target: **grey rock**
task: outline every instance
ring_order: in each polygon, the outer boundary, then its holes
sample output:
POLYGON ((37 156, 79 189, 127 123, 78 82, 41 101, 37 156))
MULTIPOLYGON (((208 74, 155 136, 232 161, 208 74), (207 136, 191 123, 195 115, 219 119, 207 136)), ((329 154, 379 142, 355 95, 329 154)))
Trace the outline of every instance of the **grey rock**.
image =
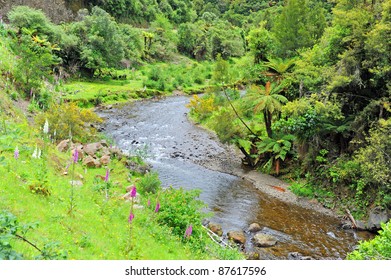
POLYGON ((261 226, 257 223, 253 223, 249 226, 248 231, 251 232, 257 232, 261 230, 261 226))
POLYGON ((380 208, 381 207, 376 207, 370 210, 367 226, 367 227, 369 230, 376 231, 381 229, 381 223, 385 223, 389 221, 390 217, 390 214, 388 210, 386 208, 385 210, 380 208))
POLYGON ((278 240, 274 236, 262 233, 258 233, 252 238, 254 245, 261 247, 269 247, 274 246, 277 242, 278 240))

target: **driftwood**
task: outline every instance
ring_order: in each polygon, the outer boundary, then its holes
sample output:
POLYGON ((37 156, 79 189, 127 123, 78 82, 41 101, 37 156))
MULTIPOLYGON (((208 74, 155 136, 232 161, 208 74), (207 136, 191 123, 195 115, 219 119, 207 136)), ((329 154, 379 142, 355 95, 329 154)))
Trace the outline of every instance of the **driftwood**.
POLYGON ((230 245, 222 240, 222 238, 206 227, 202 225, 202 226, 206 231, 208 235, 212 240, 213 241, 223 247, 229 247, 230 249, 234 249, 230 245))
POLYGON ((346 208, 345 210, 347 214, 348 217, 352 223, 353 227, 353 229, 357 229, 358 227, 356 222, 354 218, 351 214, 349 210, 349 209, 346 208))

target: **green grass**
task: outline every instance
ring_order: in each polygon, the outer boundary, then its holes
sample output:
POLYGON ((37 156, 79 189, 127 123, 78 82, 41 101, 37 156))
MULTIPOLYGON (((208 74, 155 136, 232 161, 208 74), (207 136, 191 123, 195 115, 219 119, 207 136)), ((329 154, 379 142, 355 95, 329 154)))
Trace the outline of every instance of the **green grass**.
MULTIPOLYGON (((170 227, 157 221, 159 213, 154 213, 153 208, 147 206, 147 197, 141 196, 142 209, 136 209, 131 231, 128 221, 131 203, 122 199, 126 187, 136 182, 136 177, 130 177, 123 160, 113 159, 110 164, 110 198, 106 202, 104 192, 97 190, 97 184, 106 184, 96 176, 105 176, 106 168, 85 168, 80 161, 75 165, 75 179, 83 182, 83 186, 74 186, 74 194, 75 210, 69 215, 72 173, 72 164, 69 168, 68 174, 64 175, 65 166, 71 162, 71 152, 61 153, 51 144, 42 140, 41 132, 33 129, 26 123, 15 124, 11 121, 6 121, 6 129, 0 127, 0 172, 2 176, 0 183, 0 212, 7 211, 16 216, 20 224, 39 223, 38 227, 29 231, 25 237, 40 248, 51 242, 59 242, 58 249, 66 252, 69 259, 90 260, 143 259, 147 260, 164 259, 213 259, 218 258, 241 259, 242 255, 235 251, 217 248, 212 241, 206 241, 207 246, 203 249, 195 245, 198 241, 187 242, 182 236, 175 235, 170 227), (33 182, 41 182, 46 179, 48 183, 43 186, 51 192, 49 196, 34 193, 29 189, 33 182), (35 159, 31 157, 36 144, 44 150, 42 159, 35 159), (19 159, 15 159, 13 152, 17 145, 20 151, 19 159)), ((12 239, 12 248, 26 259, 32 259, 39 255, 38 251, 26 243, 18 239, 12 239)))

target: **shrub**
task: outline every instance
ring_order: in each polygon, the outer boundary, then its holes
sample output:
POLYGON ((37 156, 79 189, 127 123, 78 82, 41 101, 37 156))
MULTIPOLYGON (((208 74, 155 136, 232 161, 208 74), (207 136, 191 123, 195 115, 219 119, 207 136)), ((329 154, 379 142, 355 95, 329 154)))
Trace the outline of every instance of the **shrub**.
POLYGON ((150 193, 154 194, 155 193, 160 189, 161 183, 158 177, 158 174, 154 172, 146 174, 144 177, 143 176, 138 184, 141 193, 150 193))
POLYGON ((196 237, 196 238, 200 236, 202 232, 201 222, 205 215, 200 210, 205 207, 205 204, 201 201, 197 199, 200 193, 198 190, 186 191, 181 188, 178 190, 171 187, 163 191, 159 196, 159 200, 161 207, 159 211, 158 222, 166 225, 171 228, 173 233, 179 237, 183 237, 186 230, 190 224, 193 226, 193 231, 192 235, 196 237))
POLYGON ((42 127, 46 119, 48 120, 50 127, 50 134, 55 140, 59 139, 59 140, 71 138, 75 141, 82 142, 88 142, 96 139, 96 129, 91 124, 103 122, 96 113, 89 109, 81 109, 74 103, 64 103, 59 105, 57 104, 53 105, 46 113, 38 115, 36 119, 36 124, 42 127))
POLYGON ((360 243, 357 249, 348 255, 347 258, 351 260, 374 260, 372 259, 381 260, 391 260, 391 222, 386 223, 382 225, 382 229, 377 236, 373 239, 369 241, 365 241, 360 243))

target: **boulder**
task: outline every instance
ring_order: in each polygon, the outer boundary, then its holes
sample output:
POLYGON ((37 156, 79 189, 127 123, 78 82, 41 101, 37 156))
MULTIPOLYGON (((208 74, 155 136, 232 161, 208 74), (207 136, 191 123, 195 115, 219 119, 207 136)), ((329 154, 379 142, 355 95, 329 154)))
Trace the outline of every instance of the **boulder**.
POLYGON ((62 140, 57 146, 58 151, 63 152, 67 151, 69 147, 69 144, 70 140, 68 139, 64 140, 62 140))
POLYGON ((253 237, 253 241, 254 245, 261 247, 269 247, 274 246, 277 242, 278 241, 274 236, 262 233, 258 233, 253 237))
POLYGON ((109 155, 110 157, 111 154, 109 148, 105 147, 104 146, 101 150, 101 154, 104 155, 109 155))
POLYGON ((257 223, 253 223, 249 226, 248 231, 251 232, 257 232, 261 230, 261 226, 257 223))
POLYGON ((77 145, 71 145, 71 152, 72 158, 76 149, 77 149, 78 153, 78 160, 82 160, 84 157, 83 150, 83 146, 81 145, 75 146, 77 145))
POLYGON ((226 235, 228 235, 228 239, 229 239, 235 242, 236 243, 240 244, 244 244, 246 241, 246 237, 243 231, 231 231, 226 235))
POLYGON ((210 222, 208 225, 208 227, 211 231, 219 236, 222 236, 223 234, 222 226, 221 225, 216 223, 210 222))
POLYGON ((84 158, 82 163, 88 167, 90 167, 97 168, 101 166, 100 162, 92 157, 93 156, 88 156, 84 158))
POLYGON ((103 155, 100 159, 100 163, 103 165, 108 165, 110 162, 110 156, 108 155, 103 155))
POLYGON ((84 145, 83 149, 86 154, 90 156, 95 156, 95 155, 103 146, 102 147, 101 143, 89 143, 91 144, 84 145))
POLYGON ((381 228, 381 223, 385 223, 389 221, 390 217, 390 214, 388 210, 387 209, 383 209, 379 207, 374 207, 376 208, 371 209, 369 215, 367 226, 368 230, 375 231, 380 230, 381 228))

